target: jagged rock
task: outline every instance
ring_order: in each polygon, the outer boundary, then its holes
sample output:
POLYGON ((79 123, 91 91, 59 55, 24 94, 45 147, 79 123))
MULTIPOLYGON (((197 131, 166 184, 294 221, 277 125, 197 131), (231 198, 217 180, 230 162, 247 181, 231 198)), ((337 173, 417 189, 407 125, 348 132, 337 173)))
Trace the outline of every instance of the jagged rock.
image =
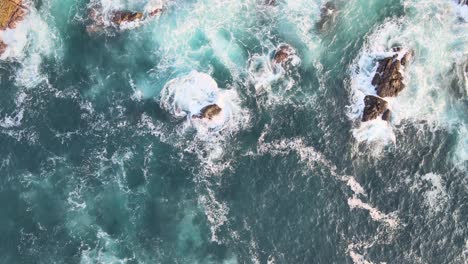
MULTIPOLYGON (((403 80, 403 76, 400 71, 401 65, 406 66, 410 61, 412 56, 412 52, 408 52, 401 58, 401 62, 398 58, 398 53, 392 56, 378 61, 378 67, 376 73, 372 79, 372 83, 376 88, 377 94, 381 97, 393 97, 398 95, 405 87, 403 80)), ((394 48, 394 51, 397 52, 401 51, 401 48, 394 48)))
POLYGON ((123 23, 133 22, 135 21, 142 20, 143 18, 143 13, 139 12, 138 12, 118 11, 114 13, 112 17, 112 22, 117 25, 121 25, 123 23))
MULTIPOLYGON (((387 107, 388 103, 384 100, 378 97, 371 95, 366 95, 364 99, 365 106, 364 108, 362 120, 364 122, 376 119, 378 117, 387 111, 387 107)), ((389 112, 386 116, 387 119, 389 119, 389 115, 390 113, 389 112)))
POLYGON ((206 106, 201 109, 199 114, 193 115, 192 118, 205 118, 210 120, 221 112, 223 110, 216 104, 212 104, 206 106))
POLYGON ((326 30, 336 17, 336 9, 337 11, 336 5, 332 2, 327 2, 321 9, 320 21, 317 24, 318 29, 321 31, 326 30))
POLYGON ((468 0, 459 0, 459 4, 462 5, 468 5, 468 0))

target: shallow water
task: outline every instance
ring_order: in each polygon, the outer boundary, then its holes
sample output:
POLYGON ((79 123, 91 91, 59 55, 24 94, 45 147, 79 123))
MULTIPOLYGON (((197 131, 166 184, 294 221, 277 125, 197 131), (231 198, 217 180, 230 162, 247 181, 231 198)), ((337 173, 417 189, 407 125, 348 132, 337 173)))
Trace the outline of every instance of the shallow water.
POLYGON ((45 0, 28 2, 32 9, 17 29, 0 33, 10 47, 0 59, 0 257, 0 263, 381 263, 466 263, 468 259, 468 181, 467 172, 468 76, 466 70, 468 55, 468 9, 448 0, 370 0, 334 1, 338 13, 320 29, 320 9, 327 1, 309 0, 277 0, 273 7, 260 0, 229 1, 225 0, 172 1, 146 0, 45 0), (379 120, 361 124, 362 98, 375 90, 369 85, 376 69, 376 61, 397 44, 416 52, 404 74, 406 89, 389 103, 394 114, 390 123, 379 120), (162 14, 119 30, 109 27, 95 33, 87 33, 88 7, 100 5, 107 20, 113 10, 135 10, 145 12, 163 6, 162 14), (192 119, 204 105, 218 103, 223 109, 220 116, 210 121, 192 119), (286 43, 296 52, 289 66, 273 63, 275 51, 286 43))

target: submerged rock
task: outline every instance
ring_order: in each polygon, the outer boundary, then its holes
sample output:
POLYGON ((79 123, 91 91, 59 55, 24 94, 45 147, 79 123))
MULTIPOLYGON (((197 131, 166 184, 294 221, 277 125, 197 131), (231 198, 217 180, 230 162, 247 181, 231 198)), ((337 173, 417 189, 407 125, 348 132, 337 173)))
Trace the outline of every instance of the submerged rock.
MULTIPOLYGON (((0 0, 0 30, 12 29, 15 28, 18 23, 23 19, 26 14, 26 7, 22 5, 23 1, 21 0, 0 0)), ((0 56, 6 51, 7 46, 0 38, 0 56)))
POLYGON ((376 119, 377 118, 383 114, 382 119, 387 120, 387 122, 390 118, 390 111, 386 109, 388 104, 385 100, 375 96, 371 95, 367 95, 364 99, 365 106, 364 108, 362 120, 364 122, 376 119))
MULTIPOLYGON (((378 67, 376 73, 372 79, 372 83, 376 88, 377 95, 381 97, 395 97, 405 88, 405 84, 403 82, 403 76, 401 72, 401 65, 406 66, 409 62, 412 56, 412 52, 407 52, 399 59, 398 53, 392 56, 378 61, 378 67)), ((397 52, 401 51, 400 47, 393 50, 397 52)))
POLYGON ((337 11, 336 5, 332 2, 327 2, 321 9, 320 21, 317 24, 318 30, 322 31, 325 30, 330 27, 330 25, 335 19, 337 11))
POLYGON ((203 118, 211 120, 214 117, 219 114, 222 110, 217 104, 212 104, 206 106, 201 109, 199 114, 193 115, 192 118, 203 118))

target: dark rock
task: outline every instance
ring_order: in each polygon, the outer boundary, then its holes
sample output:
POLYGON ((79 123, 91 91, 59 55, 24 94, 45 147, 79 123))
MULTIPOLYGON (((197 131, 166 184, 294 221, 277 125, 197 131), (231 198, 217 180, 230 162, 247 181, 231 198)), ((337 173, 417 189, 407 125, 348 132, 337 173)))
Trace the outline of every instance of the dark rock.
MULTIPOLYGON (((398 58, 398 53, 392 56, 378 61, 378 67, 376 73, 373 78, 371 83, 376 87, 377 94, 381 97, 393 97, 398 95, 405 87, 403 80, 403 76, 400 71, 402 65, 406 66, 410 61, 412 56, 412 52, 408 52, 402 57, 401 62, 398 58)), ((394 51, 398 52, 401 51, 401 48, 394 48, 394 51)))
POLYGON ((384 120, 390 122, 392 113, 388 108, 383 114, 382 116, 382 120, 384 120))
POLYGON ((143 18, 143 13, 139 12, 138 12, 118 11, 114 13, 112 17, 112 22, 117 25, 121 25, 123 23, 133 22, 135 21, 142 20, 143 18))
POLYGON ((281 64, 284 68, 289 68, 296 52, 292 47, 286 44, 281 44, 276 50, 274 54, 273 61, 273 62, 277 64, 281 64))
POLYGON ((462 5, 468 5, 468 0, 459 0, 459 4, 462 5))
POLYGON ((364 99, 365 106, 364 108, 362 120, 364 122, 376 119, 378 117, 384 113, 387 109, 387 105, 388 103, 384 100, 378 97, 370 95, 366 95, 364 99))
POLYGON ((201 109, 199 114, 193 115, 192 118, 205 118, 210 120, 215 116, 219 114, 222 110, 217 104, 212 104, 206 106, 201 109))

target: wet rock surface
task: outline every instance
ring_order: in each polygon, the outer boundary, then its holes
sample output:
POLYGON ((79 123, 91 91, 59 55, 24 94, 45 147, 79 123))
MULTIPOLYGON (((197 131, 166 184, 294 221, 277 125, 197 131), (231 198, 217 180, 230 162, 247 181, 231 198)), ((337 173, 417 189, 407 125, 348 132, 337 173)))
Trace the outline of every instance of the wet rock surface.
POLYGON ((205 119, 211 120, 211 119, 219 114, 222 110, 217 104, 212 104, 206 106, 201 109, 199 114, 193 115, 192 118, 200 119, 204 118, 205 119))
POLYGON ((88 33, 94 33, 102 31, 108 28, 120 29, 123 25, 136 22, 142 22, 148 19, 156 16, 163 12, 163 8, 155 8, 151 11, 147 13, 137 11, 133 11, 125 10, 126 11, 118 10, 114 11, 109 14, 104 14, 100 5, 96 5, 89 7, 88 12, 88 17, 90 22, 87 26, 88 33))
POLYGON ((116 11, 112 16, 112 22, 117 25, 121 25, 123 23, 127 23, 132 22, 139 21, 143 19, 143 13, 141 12, 120 11, 119 11, 116 11))
MULTIPOLYGON (((399 53, 395 54, 391 57, 384 58, 378 61, 378 67, 376 73, 373 78, 372 83, 375 87, 378 96, 383 97, 395 97, 405 88, 405 84, 403 82, 403 76, 401 72, 401 66, 406 66, 410 61, 412 56, 412 52, 408 51, 400 58, 399 53)), ((394 48, 394 52, 401 52, 401 48, 394 48)))
POLYGON ((384 99, 371 95, 367 95, 366 97, 365 95, 364 101, 365 105, 362 120, 363 122, 372 120, 376 119, 383 114, 382 119, 387 120, 387 122, 390 118, 390 112, 387 108, 388 104, 384 99))

